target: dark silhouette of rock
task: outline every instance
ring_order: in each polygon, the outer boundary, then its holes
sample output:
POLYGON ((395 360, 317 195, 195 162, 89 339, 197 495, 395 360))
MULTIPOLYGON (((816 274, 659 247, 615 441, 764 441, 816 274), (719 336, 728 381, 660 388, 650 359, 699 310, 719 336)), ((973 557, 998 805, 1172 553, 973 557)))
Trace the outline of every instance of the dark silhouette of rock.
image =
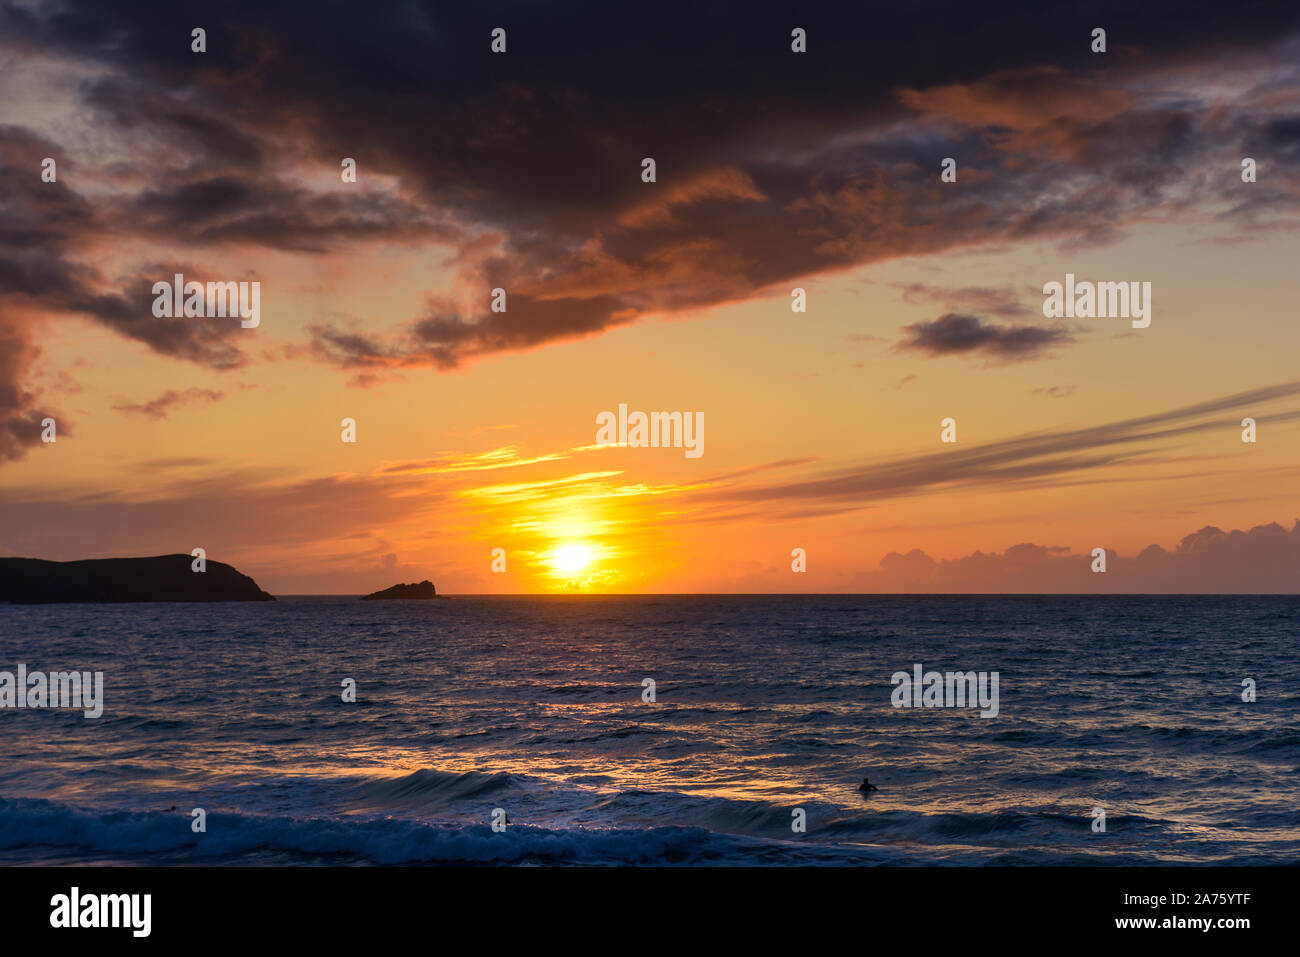
POLYGON ((254 580, 226 564, 208 560, 204 572, 193 572, 191 555, 176 554, 141 558, 118 558, 61 562, 22 558, 0 558, 0 602, 27 604, 71 602, 160 602, 269 601, 275 598, 262 590, 254 580))
POLYGON ((362 600, 374 600, 397 599, 411 600, 432 599, 439 597, 432 582, 425 580, 418 583, 406 584, 398 584, 391 587, 362 597, 362 600))

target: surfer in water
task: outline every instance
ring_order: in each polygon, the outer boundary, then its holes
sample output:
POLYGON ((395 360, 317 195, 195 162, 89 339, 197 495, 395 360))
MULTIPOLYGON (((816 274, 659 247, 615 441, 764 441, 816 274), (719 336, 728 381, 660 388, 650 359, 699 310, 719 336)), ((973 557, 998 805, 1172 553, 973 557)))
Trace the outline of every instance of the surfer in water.
POLYGON ((858 790, 864 794, 878 790, 876 786, 870 783, 868 778, 864 776, 861 784, 858 789, 858 790))

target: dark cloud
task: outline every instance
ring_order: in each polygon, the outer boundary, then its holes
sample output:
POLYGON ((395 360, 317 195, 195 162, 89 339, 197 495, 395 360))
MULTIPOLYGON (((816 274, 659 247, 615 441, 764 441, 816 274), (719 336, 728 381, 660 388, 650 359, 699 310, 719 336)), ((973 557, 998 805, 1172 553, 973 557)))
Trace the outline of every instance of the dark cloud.
POLYGON ((164 189, 146 189, 116 209, 118 216, 129 217, 135 229, 149 235, 172 236, 186 245, 199 247, 225 243, 252 243, 295 252, 322 253, 340 245, 380 239, 390 242, 434 241, 456 243, 463 237, 460 230, 441 220, 434 211, 414 206, 390 195, 373 192, 323 196, 269 175, 252 179, 226 175, 173 184, 164 189))
POLYGON ((22 457, 28 448, 41 444, 41 427, 40 422, 45 416, 37 405, 37 396, 22 385, 26 368, 33 361, 38 350, 22 328, 7 322, 0 314, 0 461, 12 461, 22 457))
POLYGON ((1073 337, 1058 325, 1001 325, 982 322, 978 317, 948 313, 930 322, 922 322, 903 327, 908 336, 898 343, 898 348, 922 353, 932 356, 958 355, 978 352, 1008 360, 1028 359, 1040 355, 1050 347, 1073 342, 1073 337))
MULTIPOLYGON (((88 123, 134 156, 117 190, 90 201, 62 186, 44 195, 41 216, 15 219, 0 281, 54 308, 86 313, 167 354, 220 367, 239 365, 238 347, 194 330, 161 332, 128 322, 136 303, 117 279, 79 271, 67 243, 126 234, 201 250, 212 244, 251 244, 321 254, 361 241, 440 242, 454 247, 460 289, 507 287, 513 300, 506 315, 443 305, 409 319, 397 335, 317 323, 315 355, 370 376, 410 366, 452 368, 472 358, 600 333, 652 314, 706 308, 809 277, 881 260, 997 241, 1038 239, 1082 245, 1115 241, 1131 223, 1186 208, 1206 194, 1204 170, 1224 166, 1248 141, 1278 145, 1271 162, 1300 167, 1275 95, 1225 121, 1218 97, 1169 94, 1174 79, 1203 77, 1208 65, 1290 64, 1285 41, 1296 33, 1300 10, 1288 3, 1259 3, 1244 17, 1209 3, 1098 4, 1068 12, 1031 3, 862 6, 753 4, 746 11, 673 2, 647 9, 604 3, 552 6, 530 3, 349 5, 143 2, 120 12, 86 0, 39 5, 0 3, 0 44, 23 55, 61 58, 100 70, 84 91, 88 123), (333 170, 343 156, 359 160, 357 189, 306 188, 304 169, 333 170), (1103 61, 1087 49, 1091 28, 1105 22, 1113 51, 1103 61), (959 185, 939 183, 938 158, 959 156, 959 185), (795 21, 809 30, 809 54, 791 54, 788 35, 795 21), (208 29, 208 53, 190 53, 189 30, 201 22, 208 29), (507 28, 509 53, 490 53, 489 30, 507 28), (658 183, 640 182, 640 163, 648 155, 658 160, 658 183)), ((1222 213, 1236 222, 1259 223, 1300 196, 1280 175, 1222 213)), ((1011 317, 1017 303, 971 294, 947 307, 1011 317)), ((1040 346, 1028 332, 986 341, 996 355, 1026 355, 1040 346)))
POLYGON ((382 343, 373 337, 321 325, 312 328, 319 353, 342 367, 355 370, 380 369, 413 365, 429 365, 450 370, 472 356, 486 353, 529 349, 551 340, 583 337, 634 318, 630 311, 620 318, 608 297, 539 300, 525 295, 508 296, 506 312, 489 312, 475 320, 456 314, 433 314, 414 323, 405 342, 382 343))
MULTIPOLYGON (((66 186, 73 164, 61 163, 57 182, 45 183, 40 178, 42 158, 64 155, 56 146, 13 126, 0 127, 0 459, 19 459, 24 449, 39 441, 40 419, 51 410, 37 408, 38 393, 28 384, 32 365, 40 351, 35 344, 33 317, 50 313, 82 316, 141 343, 157 353, 218 369, 236 368, 247 360, 232 338, 239 323, 157 319, 152 315, 152 283, 173 274, 171 266, 153 264, 144 275, 110 278, 79 260, 95 235, 110 229, 101 210, 66 186)), ((71 423, 56 415, 61 435, 72 435, 71 423)))
POLYGON ((1287 149, 1300 150, 1300 116, 1287 116, 1268 123, 1264 130, 1264 136, 1271 145, 1287 149))

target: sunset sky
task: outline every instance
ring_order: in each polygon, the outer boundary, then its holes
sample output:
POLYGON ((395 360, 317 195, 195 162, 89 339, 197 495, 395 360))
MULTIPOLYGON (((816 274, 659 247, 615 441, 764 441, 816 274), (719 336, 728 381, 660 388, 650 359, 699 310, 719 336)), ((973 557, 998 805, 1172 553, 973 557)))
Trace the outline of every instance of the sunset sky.
POLYGON ((1300 565, 1300 8, 1293 4, 1102 4, 1067 16, 1042 4, 837 6, 759 4, 741 23, 696 4, 474 4, 472 13, 439 4, 141 4, 126 18, 89 3, 0 2, 0 555, 64 559, 206 551, 277 593, 356 593, 429 577, 442 592, 1297 591, 1300 565), (261 325, 220 318, 154 318, 152 284, 178 272, 195 281, 260 281, 261 325), (1043 283, 1080 280, 1151 282, 1153 320, 1044 318, 1043 283), (704 450, 595 447, 597 415, 629 408, 704 413, 704 450), (1106 576, 1088 571, 1095 547, 1111 550, 1106 576), (808 53, 791 52, 792 28, 806 28, 808 53), (507 53, 490 52, 492 28, 507 30, 507 53), (1090 51, 1092 28, 1107 29, 1107 53, 1090 51), (939 442, 944 417, 957 420, 957 443, 939 442), (507 290, 507 312, 489 311, 493 287, 507 290), (940 181, 943 158, 957 159, 957 183, 940 181), (57 160, 57 183, 41 182, 42 158, 57 160), (357 183, 340 180, 342 158, 356 158, 357 183), (792 288, 807 290, 807 313, 791 312, 792 288), (1241 441, 1243 417, 1257 419, 1258 442, 1241 441), (45 416, 58 421, 58 442, 40 441, 45 416), (341 442, 342 418, 356 419, 358 442, 341 442), (206 53, 191 52, 192 28, 206 28, 206 53), (793 548, 807 550, 807 573, 791 572, 793 548), (642 158, 656 159, 657 182, 641 181, 642 158), (1257 161, 1257 183, 1241 181, 1244 157, 1257 161), (491 571, 492 549, 506 549, 507 572, 491 571))

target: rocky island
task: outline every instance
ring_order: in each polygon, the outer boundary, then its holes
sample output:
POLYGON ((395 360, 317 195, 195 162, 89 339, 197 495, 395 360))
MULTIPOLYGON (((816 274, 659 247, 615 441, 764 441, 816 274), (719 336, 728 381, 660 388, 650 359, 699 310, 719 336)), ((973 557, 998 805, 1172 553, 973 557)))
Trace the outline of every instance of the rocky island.
POLYGON ((271 601, 275 598, 262 590, 252 578, 223 563, 207 560, 204 572, 193 571, 191 555, 174 554, 154 557, 96 559, 61 562, 24 558, 0 558, 0 603, 28 604, 101 602, 106 603, 145 602, 271 601))
POLYGON ((435 587, 431 581, 425 580, 418 583, 406 584, 397 584, 386 589, 362 596, 362 600, 384 600, 388 599, 421 600, 438 598, 435 587))

